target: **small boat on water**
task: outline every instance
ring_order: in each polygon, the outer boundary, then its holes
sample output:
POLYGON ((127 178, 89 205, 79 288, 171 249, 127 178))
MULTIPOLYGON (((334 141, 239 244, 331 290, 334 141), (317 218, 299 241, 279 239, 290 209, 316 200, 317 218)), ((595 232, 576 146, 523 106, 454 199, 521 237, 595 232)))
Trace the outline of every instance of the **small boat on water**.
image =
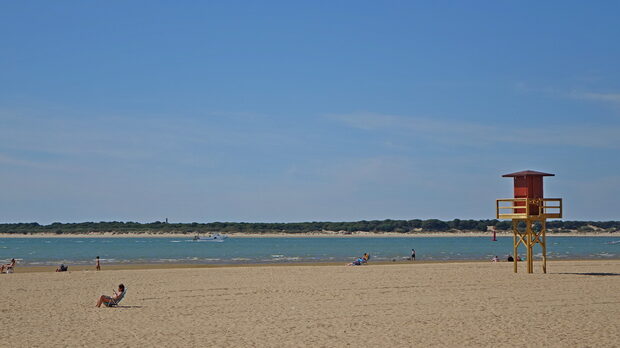
POLYGON ((228 237, 229 236, 225 235, 219 233, 215 233, 205 237, 201 237, 197 235, 193 237, 193 241, 204 242, 224 242, 228 237))

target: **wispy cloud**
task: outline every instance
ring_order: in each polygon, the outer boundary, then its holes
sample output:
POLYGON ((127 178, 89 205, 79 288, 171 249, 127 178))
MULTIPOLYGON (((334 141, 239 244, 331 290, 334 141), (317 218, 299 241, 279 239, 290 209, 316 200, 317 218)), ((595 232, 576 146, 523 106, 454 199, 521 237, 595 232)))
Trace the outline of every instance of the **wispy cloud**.
POLYGON ((485 145, 497 143, 511 143, 527 145, 556 145, 598 148, 620 148, 620 144, 617 140, 620 133, 620 127, 616 126, 605 127, 587 126, 569 126, 555 125, 545 129, 525 127, 519 127, 512 124, 504 126, 450 120, 446 119, 442 120, 423 117, 412 117, 366 113, 352 113, 350 114, 331 114, 326 117, 350 127, 365 130, 380 131, 398 133, 406 133, 435 142, 450 144, 485 145))
POLYGON ((446 134, 459 133, 470 133, 474 134, 487 133, 494 130, 494 128, 486 125, 456 121, 446 121, 423 117, 411 117, 362 112, 361 113, 339 114, 331 114, 327 115, 328 118, 341 122, 351 127, 367 130, 376 130, 385 129, 411 131, 421 133, 428 132, 433 135, 437 135, 436 133, 446 134))
POLYGON ((577 99, 581 99, 597 101, 616 103, 620 104, 620 93, 605 93, 583 92, 577 92, 575 91, 569 94, 571 97, 577 99))
POLYGON ((620 93, 614 92, 597 92, 589 91, 586 89, 572 88, 574 89, 551 87, 538 87, 523 83, 517 83, 514 88, 520 92, 543 95, 555 98, 583 100, 616 104, 620 104, 620 93))
POLYGON ((166 163, 170 165, 206 165, 218 157, 222 149, 241 151, 248 148, 256 149, 258 145, 265 147, 295 140, 292 136, 283 139, 287 133, 265 127, 258 129, 254 126, 261 123, 261 116, 250 114, 213 113, 202 116, 163 115, 143 116, 130 116, 113 112, 96 114, 66 110, 45 112, 28 110, 0 110, 0 149, 7 157, 0 159, 3 163, 24 166, 42 165, 52 159, 56 161, 76 162, 109 161, 132 163, 139 162, 151 162, 166 163))
POLYGON ((29 167, 41 169, 42 168, 46 168, 47 166, 38 162, 19 159, 0 153, 0 164, 15 166, 29 167))

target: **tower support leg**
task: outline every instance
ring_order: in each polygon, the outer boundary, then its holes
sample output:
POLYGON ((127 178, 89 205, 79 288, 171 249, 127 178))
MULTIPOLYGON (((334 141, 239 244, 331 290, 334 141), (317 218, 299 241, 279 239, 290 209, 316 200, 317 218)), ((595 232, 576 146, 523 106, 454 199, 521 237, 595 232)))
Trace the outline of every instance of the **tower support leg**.
POLYGON ((542 250, 543 266, 542 264, 543 271, 546 275, 546 263, 547 259, 546 254, 546 219, 542 219, 541 222, 541 231, 542 237, 541 244, 542 250))
POLYGON ((547 273, 546 236, 546 217, 540 218, 516 219, 512 219, 513 241, 513 250, 514 256, 513 267, 514 273, 518 273, 518 265, 517 261, 518 255, 518 248, 521 243, 526 247, 526 265, 528 273, 534 273, 534 247, 537 243, 541 245, 542 253, 542 269, 543 273, 547 273), (519 230, 519 225, 521 221, 525 224, 525 230, 523 231, 519 230), (534 222, 540 221, 540 230, 535 229, 534 222))
POLYGON ((532 246, 533 242, 532 227, 532 221, 528 219, 527 221, 526 219, 526 237, 527 259, 527 263, 528 273, 533 273, 533 257, 532 246))
POLYGON ((514 268, 514 273, 517 273, 518 271, 517 257, 518 253, 518 245, 517 232, 518 234, 517 226, 518 222, 514 220, 512 221, 513 235, 513 249, 514 262, 513 260, 514 268))

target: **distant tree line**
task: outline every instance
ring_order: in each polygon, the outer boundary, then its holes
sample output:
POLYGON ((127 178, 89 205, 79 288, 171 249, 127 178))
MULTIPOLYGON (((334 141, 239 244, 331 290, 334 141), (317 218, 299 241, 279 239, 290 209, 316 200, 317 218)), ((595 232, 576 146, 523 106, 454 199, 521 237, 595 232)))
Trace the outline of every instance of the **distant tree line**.
MULTIPOLYGON (((127 233, 178 233, 182 234, 222 232, 231 233, 238 232, 259 234, 264 233, 305 233, 327 231, 352 232, 385 232, 408 233, 433 232, 487 231, 487 226, 495 226, 497 231, 511 230, 511 221, 487 220, 464 220, 456 219, 449 221, 444 221, 436 219, 392 220, 381 220, 346 222, 309 222, 287 223, 256 223, 234 222, 186 223, 167 223, 158 221, 150 223, 126 222, 113 221, 109 222, 55 223, 47 225, 41 225, 37 223, 10 223, 0 224, 0 233, 17 234, 53 233, 58 234, 76 234, 110 232, 122 234, 127 233)), ((620 231, 620 221, 548 221, 547 226, 550 233, 578 231, 582 232, 601 231, 620 231)))

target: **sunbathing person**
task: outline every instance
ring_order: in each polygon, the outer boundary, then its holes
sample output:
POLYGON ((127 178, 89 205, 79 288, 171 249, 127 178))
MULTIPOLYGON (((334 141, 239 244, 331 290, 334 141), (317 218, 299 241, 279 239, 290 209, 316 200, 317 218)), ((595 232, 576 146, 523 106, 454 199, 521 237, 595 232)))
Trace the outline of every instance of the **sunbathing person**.
POLYGON ((117 302, 121 299, 124 294, 125 287, 123 284, 119 284, 118 288, 118 292, 114 291, 114 296, 109 296, 101 295, 98 301, 96 306, 99 307, 103 304, 104 304, 108 307, 112 306, 117 305, 117 302))
POLYGON ((14 267, 16 263, 16 261, 13 257, 11 261, 9 264, 2 264, 0 267, 0 273, 8 272, 9 268, 11 270, 14 270, 14 267))
POLYGON ((371 256, 367 253, 365 253, 362 258, 362 263, 367 263, 369 261, 370 257, 371 256))
POLYGON ((357 258, 356 260, 346 265, 349 266, 362 265, 362 264, 364 261, 364 259, 362 258, 357 258))

